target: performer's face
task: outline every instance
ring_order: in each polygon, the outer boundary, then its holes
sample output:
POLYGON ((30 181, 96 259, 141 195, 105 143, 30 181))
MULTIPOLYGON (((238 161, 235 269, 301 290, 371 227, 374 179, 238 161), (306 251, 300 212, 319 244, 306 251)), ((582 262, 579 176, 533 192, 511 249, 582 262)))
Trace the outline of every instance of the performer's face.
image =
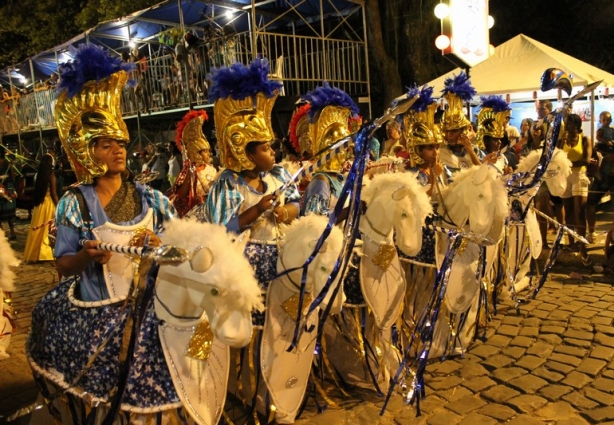
POLYGON ((270 145, 270 142, 265 142, 263 143, 256 143, 254 147, 248 145, 248 149, 246 149, 247 156, 255 165, 254 171, 262 172, 269 171, 272 169, 275 163, 275 154, 273 150, 270 145))
POLYGON ((208 149, 204 149, 200 151, 199 150, 199 154, 202 159, 202 162, 206 164, 210 164, 211 162, 211 151, 208 149))
POLYGON ((430 166, 436 164, 438 158, 439 150, 439 144, 428 144, 430 145, 425 145, 421 147, 419 153, 420 157, 424 160, 424 162, 430 166))
POLYGON ((101 137, 95 140, 94 153, 98 159, 106 165, 108 169, 107 174, 122 174, 126 169, 126 144, 122 141, 117 141, 113 139, 104 137, 101 137))
POLYGON ((448 130, 444 132, 445 138, 446 140, 449 145, 456 145, 463 130, 463 128, 459 128, 459 129, 448 130))

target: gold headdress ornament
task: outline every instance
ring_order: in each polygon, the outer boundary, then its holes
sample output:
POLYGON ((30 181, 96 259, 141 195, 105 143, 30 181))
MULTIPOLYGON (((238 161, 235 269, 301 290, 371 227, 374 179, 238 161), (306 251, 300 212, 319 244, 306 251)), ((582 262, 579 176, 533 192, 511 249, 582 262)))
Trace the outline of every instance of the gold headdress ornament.
POLYGON ((123 87, 128 79, 127 71, 132 70, 132 65, 123 63, 120 58, 112 57, 99 46, 88 44, 71 49, 73 56, 73 62, 60 65, 61 78, 58 87, 59 96, 55 108, 56 122, 59 136, 79 183, 91 184, 95 178, 106 174, 107 166, 99 161, 93 153, 93 141, 102 136, 119 141, 129 142, 129 133, 122 117, 120 102, 123 87))
POLYGON ((268 75, 269 69, 267 60, 258 58, 251 62, 249 67, 237 62, 229 67, 212 70, 212 82, 209 99, 214 105, 214 119, 221 163, 224 167, 237 172, 254 169, 255 164, 247 158, 245 151, 247 144, 251 142, 271 142, 274 138, 271 121, 271 114, 278 92, 282 85, 278 82, 268 81, 268 75))
POLYGON ((417 154, 416 146, 435 145, 439 145, 443 143, 442 135, 440 130, 435 124, 434 116, 437 109, 437 105, 436 100, 432 99, 433 87, 424 86, 419 92, 417 87, 412 88, 407 95, 408 98, 412 98, 419 94, 418 100, 411 106, 409 110, 403 117, 404 136, 408 143, 408 150, 413 161, 417 164, 421 164, 425 161, 417 154))
POLYGON ((505 129, 507 122, 506 118, 510 115, 510 110, 509 106, 501 96, 491 96, 483 97, 480 111, 477 117, 477 124, 476 145, 481 149, 485 149, 484 141, 484 137, 488 136, 498 139, 505 137, 505 129))
POLYGON ((469 77, 462 71, 458 76, 454 76, 445 80, 444 85, 443 96, 447 102, 447 107, 444 112, 440 123, 441 131, 453 130, 463 128, 471 124, 465 115, 463 102, 467 102, 471 100, 476 93, 469 80, 469 77))
POLYGON ((202 130, 203 121, 208 121, 208 114, 203 110, 192 110, 185 115, 181 121, 177 124, 176 137, 176 143, 179 149, 186 155, 188 160, 193 164, 198 164, 203 162, 200 152, 204 150, 210 150, 211 148, 202 130))
MULTIPOLYGON (((307 153, 312 157, 346 136, 350 135, 349 124, 350 118, 357 115, 358 108, 349 95, 342 90, 331 86, 326 81, 322 87, 318 87, 301 98, 301 101, 306 102, 293 116, 290 128, 290 139, 300 153, 307 153)), ((346 158, 345 151, 341 150, 338 154, 320 168, 320 171, 326 171, 339 172, 346 158)))

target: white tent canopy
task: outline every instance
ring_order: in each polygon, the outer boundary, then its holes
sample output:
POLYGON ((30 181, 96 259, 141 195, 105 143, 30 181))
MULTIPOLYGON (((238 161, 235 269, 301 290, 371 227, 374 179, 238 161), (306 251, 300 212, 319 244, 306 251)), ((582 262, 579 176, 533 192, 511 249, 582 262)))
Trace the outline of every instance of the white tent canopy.
MULTIPOLYGON (((575 93, 587 84, 599 80, 604 80, 595 94, 601 94, 605 87, 614 87, 614 75, 561 52, 522 34, 521 34, 496 47, 494 55, 469 70, 472 84, 480 95, 496 94, 505 95, 509 94, 511 102, 533 100, 533 91, 537 91, 537 99, 556 99, 558 94, 556 90, 545 92, 540 91, 541 76, 547 68, 558 68, 567 72, 572 78, 575 93)), ((434 93, 440 93, 444 86, 444 80, 460 72, 461 68, 456 69, 428 83, 429 86, 434 86, 434 93)))

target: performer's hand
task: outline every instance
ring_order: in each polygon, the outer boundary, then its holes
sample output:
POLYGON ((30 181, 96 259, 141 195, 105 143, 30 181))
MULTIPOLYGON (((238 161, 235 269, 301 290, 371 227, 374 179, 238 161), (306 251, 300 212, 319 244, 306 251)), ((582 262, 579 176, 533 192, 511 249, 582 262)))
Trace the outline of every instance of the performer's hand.
POLYGON ((463 132, 459 137, 459 144, 460 144, 468 151, 473 150, 472 140, 469 133, 463 132))
POLYGON ((104 265, 108 262, 111 257, 112 253, 111 252, 99 249, 98 246, 100 242, 95 240, 90 240, 85 242, 81 251, 88 261, 89 262, 93 261, 104 265))
POLYGON ((161 246, 161 239, 152 231, 148 229, 143 230, 145 231, 140 232, 136 240, 133 241, 134 246, 140 247, 144 246, 146 237, 149 236, 148 246, 157 247, 161 246))
POLYGON ((443 172, 444 169, 442 163, 438 161, 436 161, 432 168, 432 172, 435 177, 436 177, 440 176, 443 172))
POLYGON ((482 159, 482 163, 487 163, 494 164, 497 162, 498 156, 498 152, 493 152, 488 154, 482 159))
POLYGON ((274 202, 276 198, 277 197, 273 194, 269 194, 262 197, 260 201, 256 204, 257 209, 260 214, 272 208, 274 202))
POLYGON ((288 221, 289 215, 287 209, 283 206, 277 206, 273 211, 274 218, 277 223, 284 223, 288 221))

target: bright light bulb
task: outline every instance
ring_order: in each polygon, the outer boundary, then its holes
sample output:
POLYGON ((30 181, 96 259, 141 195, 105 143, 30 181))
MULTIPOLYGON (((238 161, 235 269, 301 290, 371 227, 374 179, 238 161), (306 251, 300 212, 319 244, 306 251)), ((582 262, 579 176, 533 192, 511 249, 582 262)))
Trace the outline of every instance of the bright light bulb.
POLYGON ((438 49, 443 50, 447 49, 450 45, 450 38, 447 36, 442 34, 437 37, 435 41, 435 44, 438 49))
POLYGON ((495 22, 494 18, 490 15, 488 17, 488 28, 490 29, 494 26, 495 22))
POLYGON ((132 48, 133 48, 137 45, 136 44, 134 41, 130 41, 129 43, 129 47, 132 48))
POLYGON ((440 3, 435 7, 434 12, 435 16, 439 19, 444 19, 448 16, 449 12, 449 6, 443 3, 440 3))
POLYGON ((234 11, 230 9, 229 9, 225 12, 225 16, 228 18, 232 18, 234 14, 234 11))

